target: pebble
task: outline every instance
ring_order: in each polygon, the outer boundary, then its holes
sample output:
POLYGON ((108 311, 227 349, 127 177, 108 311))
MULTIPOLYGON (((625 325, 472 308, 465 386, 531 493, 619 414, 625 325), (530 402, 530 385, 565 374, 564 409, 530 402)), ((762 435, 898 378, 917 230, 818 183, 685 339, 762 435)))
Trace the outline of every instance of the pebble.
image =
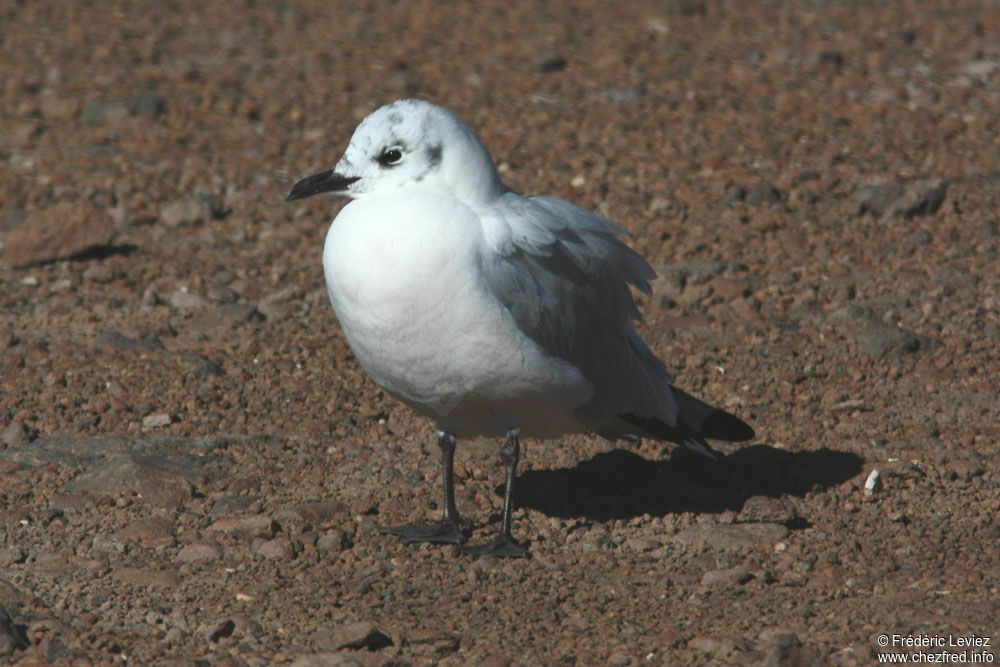
POLYGON ((10 616, 6 608, 0 605, 0 656, 12 656, 15 650, 23 650, 28 648, 29 644, 28 638, 25 634, 21 626, 15 623, 10 616))
POLYGON ((225 375, 224 369, 218 364, 210 360, 206 360, 199 367, 195 369, 194 374, 196 378, 203 379, 212 376, 220 377, 225 375))
POLYGON ((738 568, 728 568, 710 571, 706 572, 701 579, 701 584, 707 586, 731 586, 744 584, 750 581, 754 578, 752 574, 745 569, 736 567, 738 568))
POLYGON ((294 552, 293 546, 291 540, 286 537, 276 537, 272 539, 265 541, 256 548, 256 553, 261 556, 270 560, 277 560, 281 561, 288 560, 293 556, 294 552))
POLYGON ((86 103, 83 110, 83 119, 86 124, 92 127, 99 127, 117 123, 129 116, 129 107, 124 101, 111 99, 112 100, 92 100, 86 103))
POLYGON ((201 457, 176 455, 171 457, 154 455, 126 454, 112 459, 86 470, 68 483, 67 491, 103 495, 126 491, 131 491, 142 497, 143 501, 153 506, 170 507, 179 505, 192 497, 195 483, 199 483, 211 475, 207 467, 209 462, 201 457))
POLYGON ((111 576, 115 579, 125 583, 158 587, 177 587, 181 582, 181 576, 174 570, 157 570, 135 567, 120 567, 111 571, 111 576))
POLYGON ((748 498, 737 516, 736 521, 740 523, 768 523, 785 524, 798 518, 798 514, 794 506, 785 499, 759 495, 748 498))
POLYGON ((116 234, 114 224, 107 213, 87 203, 74 201, 63 201, 51 206, 33 211, 11 232, 6 241, 3 257, 5 262, 14 266, 21 267, 77 256, 92 248, 110 245, 116 234))
POLYGON ((371 622, 363 621, 359 622, 348 623, 326 628, 322 627, 316 630, 313 637, 316 646, 323 650, 360 649, 365 648, 375 650, 391 645, 391 639, 383 633, 371 622))
POLYGON ((221 555, 219 549, 214 545, 203 543, 192 543, 182 548, 177 555, 177 559, 182 562, 189 563, 201 563, 210 562, 218 559, 221 555))
POLYGON ((872 358, 879 359, 891 354, 913 353, 920 349, 920 341, 916 335, 909 331, 898 326, 886 324, 874 319, 869 319, 857 336, 857 343, 859 351, 872 358))
POLYGON ((299 503, 275 513, 274 517, 279 523, 306 524, 315 526, 322 525, 337 519, 346 519, 347 507, 341 502, 333 500, 299 503))
POLYGON ((170 414, 166 413, 158 413, 145 416, 142 421, 143 428, 157 428, 167 426, 172 422, 172 418, 170 414))
POLYGON ((770 549, 788 535, 789 531, 784 525, 773 523, 748 523, 731 525, 709 524, 698 524, 685 528, 669 539, 673 542, 685 546, 700 548, 710 547, 724 551, 728 551, 766 547, 770 549))
POLYGON ((223 210, 222 202, 215 197, 197 196, 175 200, 161 207, 159 215, 159 221, 170 227, 176 227, 181 225, 205 222, 215 217, 220 217, 223 210))
POLYGON ((276 523, 269 515, 256 515, 247 517, 243 516, 227 517, 217 520, 210 525, 208 530, 232 534, 240 539, 251 539, 255 538, 270 539, 275 535, 276 523))
POLYGON ((11 447, 20 447, 31 443, 31 432, 20 422, 12 422, 0 432, 0 442, 11 447))
POLYGON ((563 56, 553 49, 549 48, 544 48, 535 55, 533 60, 533 64, 536 70, 545 73, 549 73, 563 70, 567 66, 567 62, 563 56))
POLYGON ((865 495, 872 495, 882 488, 881 475, 877 469, 873 469, 868 476, 864 484, 864 489, 865 495))

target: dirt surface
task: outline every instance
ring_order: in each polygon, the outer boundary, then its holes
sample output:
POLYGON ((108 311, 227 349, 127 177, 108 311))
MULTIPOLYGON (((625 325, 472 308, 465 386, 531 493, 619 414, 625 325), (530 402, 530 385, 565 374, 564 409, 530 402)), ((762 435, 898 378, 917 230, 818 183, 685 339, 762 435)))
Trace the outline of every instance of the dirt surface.
MULTIPOLYGON (((1000 8, 992 2, 796 2, 470 3, 174 2, 3 2, 0 18, 0 659, 22 662, 218 664, 557 663, 873 664, 885 633, 891 650, 947 652, 988 663, 997 655, 1000 587, 1000 271, 1000 8), (515 190, 562 196, 622 223, 661 276, 643 307, 642 333, 687 389, 751 421, 759 436, 718 463, 652 441, 633 446, 582 437, 526 444, 514 534, 530 543, 531 560, 468 559, 451 547, 402 545, 376 526, 438 517, 440 486, 433 427, 381 392, 354 362, 325 297, 319 256, 326 229, 340 203, 318 197, 286 206, 283 197, 293 180, 334 164, 359 119, 379 105, 403 96, 420 96, 449 107, 478 131, 515 190), (990 646, 926 647, 967 638, 990 646)), ((457 457, 458 503, 482 540, 494 530, 501 503, 499 442, 462 443, 457 457)))

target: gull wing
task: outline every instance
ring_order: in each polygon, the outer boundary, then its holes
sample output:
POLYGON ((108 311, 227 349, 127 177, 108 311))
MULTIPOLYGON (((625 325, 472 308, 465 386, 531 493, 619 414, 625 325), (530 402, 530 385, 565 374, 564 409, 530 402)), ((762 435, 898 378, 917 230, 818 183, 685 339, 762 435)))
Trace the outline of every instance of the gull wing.
POLYGON ((507 191, 480 217, 486 242, 480 259, 484 284, 512 315, 521 331, 549 354, 573 363, 596 387, 592 399, 578 410, 578 418, 592 430, 606 436, 650 435, 640 424, 618 418, 624 414, 661 421, 667 426, 677 426, 677 403, 671 390, 672 376, 641 339, 632 322, 640 317, 629 285, 650 293, 649 281, 656 274, 643 258, 617 238, 625 231, 607 218, 557 198, 541 196, 527 197, 507 191))

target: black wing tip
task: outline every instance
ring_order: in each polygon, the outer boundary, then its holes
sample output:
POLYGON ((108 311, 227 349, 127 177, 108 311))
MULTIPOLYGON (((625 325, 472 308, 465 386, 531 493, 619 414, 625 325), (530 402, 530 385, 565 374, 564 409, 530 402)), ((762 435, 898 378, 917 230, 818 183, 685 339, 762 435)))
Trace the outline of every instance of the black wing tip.
POLYGON ((716 409, 703 423, 701 430, 704 437, 723 441, 740 442, 752 440, 756 438, 755 430, 748 424, 737 417, 720 409, 716 409))
POLYGON ((755 439, 756 435, 754 430, 750 425, 733 415, 717 408, 702 422, 698 430, 682 423, 674 427, 655 417, 641 417, 633 413, 618 414, 617 418, 639 430, 637 435, 684 444, 689 440, 711 439, 728 442, 741 442, 755 439))

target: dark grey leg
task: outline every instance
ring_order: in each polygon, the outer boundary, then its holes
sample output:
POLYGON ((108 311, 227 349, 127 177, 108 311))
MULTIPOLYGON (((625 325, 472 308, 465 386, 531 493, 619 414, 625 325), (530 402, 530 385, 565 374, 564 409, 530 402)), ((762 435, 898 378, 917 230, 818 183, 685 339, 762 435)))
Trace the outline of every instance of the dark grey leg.
POLYGON ((461 521, 455 504, 453 463, 456 441, 454 435, 442 430, 438 430, 438 444, 442 453, 442 477, 444 493, 444 507, 442 521, 431 525, 420 525, 408 524, 397 526, 379 528, 380 532, 396 535, 405 542, 428 542, 461 544, 465 542, 468 526, 461 521))
POLYGON ((499 536, 492 542, 482 545, 473 545, 460 547, 461 552, 473 555, 492 554, 496 556, 507 557, 525 557, 529 555, 527 549, 512 537, 511 528, 511 516, 513 508, 513 489, 517 464, 520 458, 519 433, 518 429, 510 429, 507 433, 507 438, 504 446, 501 451, 501 458, 505 467, 506 479, 503 509, 499 536))

